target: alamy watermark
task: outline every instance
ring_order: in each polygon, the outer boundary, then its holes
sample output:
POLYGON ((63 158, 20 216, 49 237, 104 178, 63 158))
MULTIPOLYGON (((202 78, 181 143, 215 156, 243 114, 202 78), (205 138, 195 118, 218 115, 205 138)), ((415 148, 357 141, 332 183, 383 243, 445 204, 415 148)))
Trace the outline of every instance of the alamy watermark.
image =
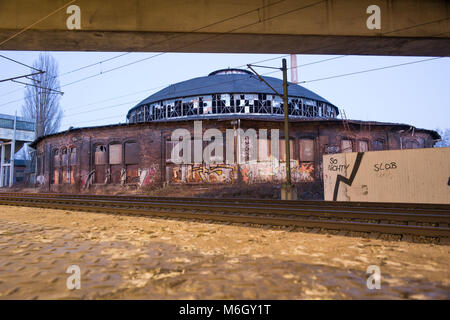
POLYGON ((369 290, 377 289, 381 289, 381 271, 379 266, 377 265, 371 265, 367 267, 366 273, 371 275, 368 278, 366 283, 369 290))
POLYGON ((81 271, 79 266, 77 265, 71 265, 67 268, 66 273, 71 274, 67 279, 66 281, 66 285, 67 289, 72 290, 77 289, 81 289, 81 271))

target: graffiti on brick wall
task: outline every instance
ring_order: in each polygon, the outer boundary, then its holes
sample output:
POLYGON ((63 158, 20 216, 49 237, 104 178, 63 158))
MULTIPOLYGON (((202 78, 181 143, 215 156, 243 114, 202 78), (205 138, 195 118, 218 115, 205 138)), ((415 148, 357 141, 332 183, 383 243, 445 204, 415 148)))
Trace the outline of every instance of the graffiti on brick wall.
POLYGON ((89 172, 86 170, 82 170, 81 173, 81 182, 84 189, 87 189, 93 184, 95 175, 95 170, 93 170, 89 172))
POLYGON ((155 183, 155 175, 157 171, 155 167, 151 167, 149 168, 140 169, 138 170, 139 180, 139 186, 141 187, 154 185, 155 183))
MULTIPOLYGON (((282 182, 286 177, 286 167, 284 162, 278 166, 274 166, 272 162, 261 162, 259 163, 236 165, 223 164, 211 165, 200 164, 192 165, 184 165, 169 167, 167 169, 169 182, 177 184, 180 183, 231 183, 237 179, 240 173, 243 183, 261 183, 282 182)), ((313 163, 300 163, 295 160, 291 160, 291 173, 293 182, 310 182, 314 181, 315 168, 313 163)))
POLYGON ((226 164, 209 165, 197 164, 192 165, 186 165, 176 166, 168 168, 170 175, 170 179, 172 183, 232 183, 235 178, 235 166, 226 164))
POLYGON ((219 165, 194 165, 190 168, 191 170, 188 169, 188 181, 191 182, 216 183, 231 183, 234 178, 234 165, 221 164, 219 165))
POLYGON ((301 164, 294 166, 291 171, 292 171, 292 178, 294 182, 310 182, 314 181, 314 163, 301 163, 301 164))

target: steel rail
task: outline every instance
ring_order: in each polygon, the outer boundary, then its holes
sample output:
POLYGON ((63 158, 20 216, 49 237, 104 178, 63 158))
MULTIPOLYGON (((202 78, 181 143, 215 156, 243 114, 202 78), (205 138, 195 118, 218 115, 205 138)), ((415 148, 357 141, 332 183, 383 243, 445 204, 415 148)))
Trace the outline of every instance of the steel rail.
MULTIPOLYGON (((81 199, 77 198, 61 197, 54 198, 50 197, 20 197, 20 201, 24 202, 49 201, 69 204, 78 203, 86 203, 95 206, 135 207, 146 208, 157 208, 186 209, 187 205, 190 210, 196 210, 226 212, 243 212, 251 214, 270 214, 300 216, 312 216, 326 218, 334 217, 335 218, 360 219, 383 220, 414 222, 439 223, 444 224, 450 222, 450 211, 437 213, 418 213, 410 212, 406 213, 402 212, 391 212, 361 211, 356 212, 350 209, 322 208, 316 206, 312 208, 308 206, 298 206, 294 207, 290 206, 272 206, 257 204, 248 204, 244 205, 231 203, 231 204, 205 202, 196 204, 181 202, 156 200, 154 201, 139 202, 131 200, 110 200, 87 198, 81 199)), ((14 202, 15 197, 0 197, 0 203, 5 200, 12 200, 14 202)))
MULTIPOLYGON (((22 195, 18 194, 4 193, 0 195, 0 205, 10 205, 100 212, 143 215, 189 219, 203 219, 215 221, 304 227, 363 232, 370 232, 450 238, 450 210, 440 210, 440 214, 427 214, 411 212, 383 212, 354 210, 353 206, 349 206, 343 210, 331 209, 327 207, 321 207, 319 202, 315 203, 315 208, 310 208, 308 202, 303 208, 300 201, 294 206, 290 203, 275 201, 274 205, 261 204, 248 202, 226 203, 214 200, 202 199, 196 202, 186 201, 182 198, 172 199, 164 198, 164 200, 152 198, 141 199, 137 201, 132 197, 124 197, 120 199, 116 197, 68 195, 30 194, 22 195), (424 223, 431 224, 427 226, 419 225, 424 223)), ((421 204, 415 204, 416 209, 421 204)))
MULTIPOLYGON (((303 207, 307 206, 325 208, 325 207, 334 208, 352 208, 352 210, 371 210, 384 212, 388 209, 397 212, 411 212, 411 210, 418 212, 422 211, 428 213, 448 213, 450 210, 450 205, 444 204, 403 203, 386 203, 364 202, 344 202, 312 200, 307 201, 301 200, 289 200, 253 199, 219 198, 212 201, 230 204, 271 204, 269 205, 279 204, 283 206, 290 206, 297 207, 300 205, 303 207)), ((0 193, 0 197, 17 196, 32 196, 36 195, 48 197, 62 198, 66 197, 84 199, 94 198, 95 199, 110 199, 128 201, 132 200, 141 202, 154 201, 191 202, 204 203, 212 200, 204 198, 170 197, 140 196, 118 195, 94 195, 78 194, 56 193, 40 193, 36 194, 24 193, 0 193)))

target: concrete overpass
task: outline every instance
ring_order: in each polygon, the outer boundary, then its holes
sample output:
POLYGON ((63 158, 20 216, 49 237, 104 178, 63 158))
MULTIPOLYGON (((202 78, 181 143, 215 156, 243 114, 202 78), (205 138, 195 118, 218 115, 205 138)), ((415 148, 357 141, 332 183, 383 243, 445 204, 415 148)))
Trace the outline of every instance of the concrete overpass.
POLYGON ((450 2, 446 0, 247 0, 82 0, 0 0, 0 50, 50 50, 83 51, 211 52, 260 53, 408 55, 433 56, 450 56, 450 2))

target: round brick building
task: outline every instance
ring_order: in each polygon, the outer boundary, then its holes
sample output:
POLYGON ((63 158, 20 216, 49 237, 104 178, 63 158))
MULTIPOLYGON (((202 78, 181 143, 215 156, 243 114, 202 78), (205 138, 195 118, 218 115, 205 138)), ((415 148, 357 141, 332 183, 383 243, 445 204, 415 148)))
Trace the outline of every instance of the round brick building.
MULTIPOLYGON (((255 184, 260 183, 279 184, 285 181, 285 146, 283 101, 273 90, 249 71, 236 69, 226 69, 213 72, 207 76, 192 79, 169 86, 145 99, 129 110, 126 124, 115 124, 103 126, 76 128, 39 138, 33 142, 37 157, 37 179, 44 190, 80 191, 92 188, 106 189, 110 186, 139 188, 148 187, 158 187, 170 184, 255 184), (173 162, 172 152, 180 140, 173 140, 173 132, 178 129, 190 133, 192 145, 201 145, 202 153, 212 141, 205 136, 211 128, 220 133, 227 147, 213 162, 207 161, 193 151, 189 154, 189 161, 182 163, 173 162), (256 132, 257 144, 247 137, 247 132, 256 132), (248 157, 255 149, 256 158, 248 157), (277 158, 277 164, 273 162, 274 154, 277 158), (232 148, 227 146, 233 140, 232 148)), ((430 148, 440 137, 435 131, 415 128, 406 124, 338 119, 339 108, 316 93, 289 82, 288 92, 289 112, 289 141, 291 153, 292 182, 296 184, 320 185, 322 181, 322 154, 346 152, 361 152, 410 148, 430 148)), ((263 77, 278 93, 283 94, 282 80, 270 77, 263 77)))

